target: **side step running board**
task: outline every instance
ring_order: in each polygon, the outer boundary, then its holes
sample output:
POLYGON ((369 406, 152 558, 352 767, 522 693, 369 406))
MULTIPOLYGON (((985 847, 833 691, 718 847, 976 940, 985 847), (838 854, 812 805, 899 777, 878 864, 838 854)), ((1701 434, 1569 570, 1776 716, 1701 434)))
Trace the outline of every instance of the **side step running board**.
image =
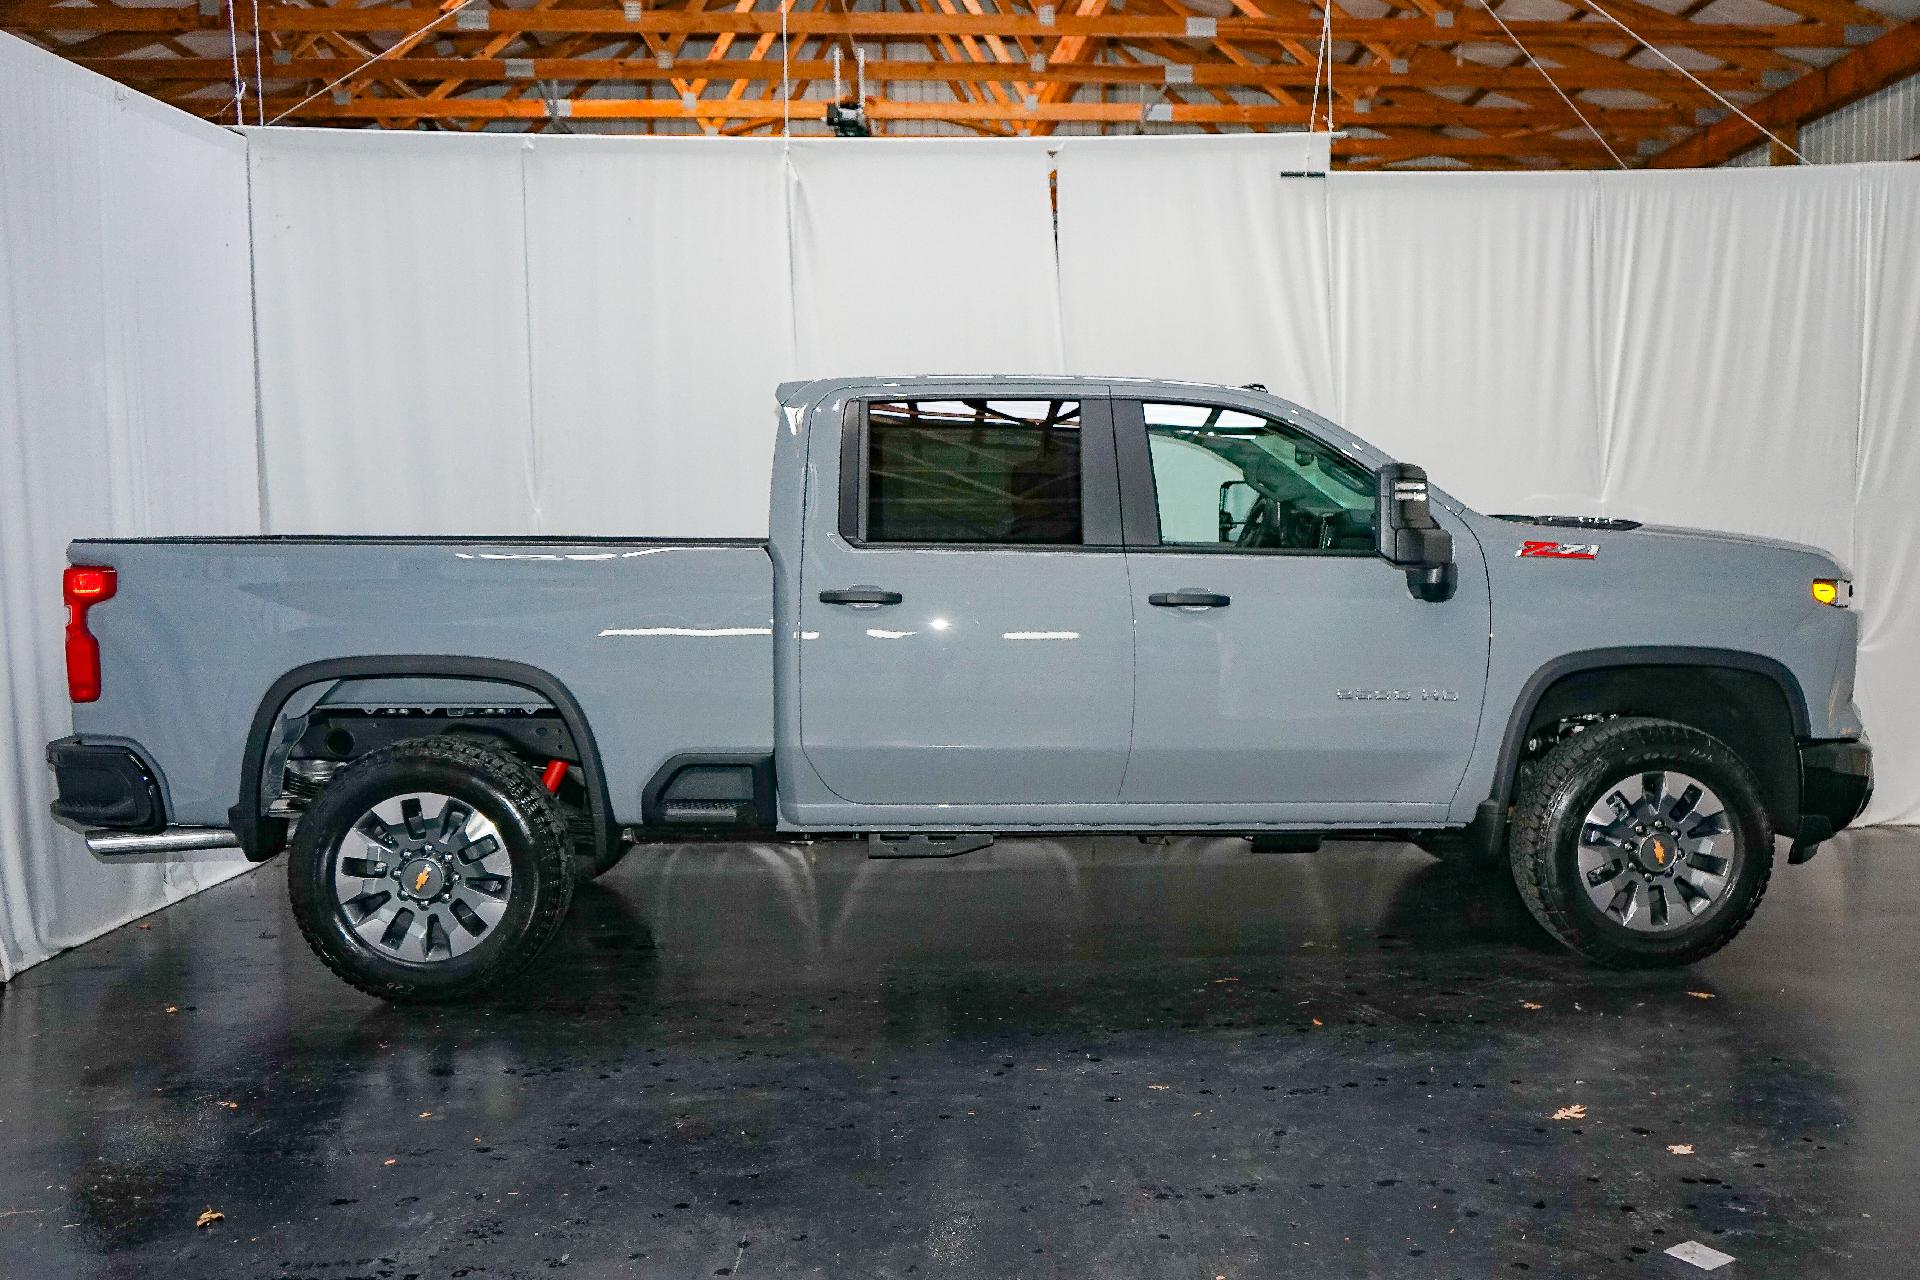
POLYGON ((147 834, 97 830, 87 832, 85 837, 88 848, 95 856, 106 857, 179 853, 236 848, 240 847, 239 839, 232 830, 224 828, 173 827, 158 833, 147 834))
POLYGON ((868 836, 868 857, 880 859, 926 858, 950 858, 992 846, 996 837, 987 834, 913 835, 873 833, 868 836))

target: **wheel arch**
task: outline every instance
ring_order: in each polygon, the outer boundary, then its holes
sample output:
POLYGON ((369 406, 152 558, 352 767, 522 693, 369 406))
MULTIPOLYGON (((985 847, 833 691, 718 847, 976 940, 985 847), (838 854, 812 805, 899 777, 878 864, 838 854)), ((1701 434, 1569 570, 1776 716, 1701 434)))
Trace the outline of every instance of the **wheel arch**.
POLYGON ((1645 646, 1590 650, 1567 654, 1542 666, 1528 679, 1513 707, 1501 744, 1491 802, 1504 814, 1527 742, 1547 726, 1578 715, 1637 715, 1669 720, 1701 730, 1725 742, 1752 769, 1777 830, 1791 835, 1798 827, 1800 781, 1797 742, 1811 731, 1804 693, 1792 670, 1776 660, 1746 651, 1688 647, 1645 646))
POLYGON ((301 665, 283 674, 265 691, 251 720, 243 752, 237 802, 229 812, 230 823, 249 861, 263 861, 277 853, 285 840, 285 820, 267 816, 262 800, 264 776, 275 730, 288 703, 303 689, 334 680, 430 677, 503 683, 527 689, 545 698, 562 720, 578 752, 596 846, 609 847, 617 831, 601 756, 583 708, 566 685, 551 673, 531 665, 503 659, 439 655, 362 655, 327 659, 301 665))

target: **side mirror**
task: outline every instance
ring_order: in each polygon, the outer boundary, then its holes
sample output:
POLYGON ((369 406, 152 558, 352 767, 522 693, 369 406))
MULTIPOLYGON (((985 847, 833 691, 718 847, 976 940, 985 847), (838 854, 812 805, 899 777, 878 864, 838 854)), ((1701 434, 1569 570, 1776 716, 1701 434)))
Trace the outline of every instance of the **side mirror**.
POLYGON ((1451 536, 1431 515, 1426 474, 1422 468, 1408 464, 1393 464, 1379 470, 1376 489, 1378 554, 1389 563, 1406 571, 1409 591, 1419 599, 1437 603, 1452 597, 1456 580, 1451 536))
POLYGON ((1219 487, 1218 504, 1218 518, 1219 542, 1230 543, 1235 541, 1236 532, 1244 523, 1253 506, 1257 494, 1252 485, 1242 479, 1223 482, 1219 487))

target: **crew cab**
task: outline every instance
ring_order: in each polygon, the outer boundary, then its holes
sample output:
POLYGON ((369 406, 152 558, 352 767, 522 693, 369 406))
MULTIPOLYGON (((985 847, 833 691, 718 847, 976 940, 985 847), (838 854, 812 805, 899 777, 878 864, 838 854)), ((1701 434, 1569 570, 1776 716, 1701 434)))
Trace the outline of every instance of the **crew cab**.
POLYGON ((255 860, 286 852, 295 913, 316 954, 350 983, 395 1001, 447 998, 481 991, 531 959, 564 916, 577 875, 603 873, 632 845, 717 838, 861 835, 877 856, 953 856, 1012 833, 1230 833, 1303 850, 1340 835, 1412 840, 1442 855, 1510 867, 1531 910, 1556 938, 1594 960, 1617 965, 1686 964, 1727 943, 1759 904, 1782 835, 1796 863, 1863 811, 1871 786, 1870 751, 1852 695, 1857 631, 1847 570, 1812 547, 1611 519, 1479 514, 1320 416, 1257 389, 1129 379, 920 377, 817 380, 778 388, 767 539, 290 537, 81 540, 70 547, 67 648, 75 734, 49 745, 60 819, 84 830, 97 857, 237 846, 255 860))

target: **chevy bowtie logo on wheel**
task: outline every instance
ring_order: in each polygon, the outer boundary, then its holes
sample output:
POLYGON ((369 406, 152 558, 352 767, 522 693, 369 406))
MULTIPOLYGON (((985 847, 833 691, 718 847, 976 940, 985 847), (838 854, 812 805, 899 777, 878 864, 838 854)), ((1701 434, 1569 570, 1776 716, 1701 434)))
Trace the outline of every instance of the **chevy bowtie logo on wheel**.
POLYGON ((1526 540, 1516 552, 1516 557, 1594 560, 1597 556, 1598 544, 1584 544, 1537 540, 1526 540))

